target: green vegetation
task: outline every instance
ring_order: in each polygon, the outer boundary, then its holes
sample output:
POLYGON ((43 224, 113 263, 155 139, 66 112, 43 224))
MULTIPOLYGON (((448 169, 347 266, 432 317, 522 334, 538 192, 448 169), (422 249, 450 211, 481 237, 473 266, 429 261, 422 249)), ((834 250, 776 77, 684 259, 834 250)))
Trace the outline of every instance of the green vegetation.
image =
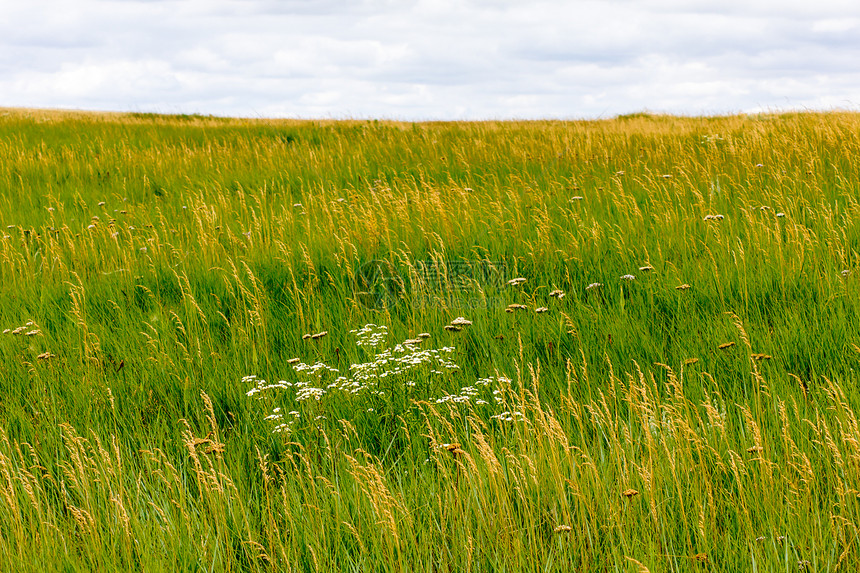
POLYGON ((857 372, 860 358, 860 115, 845 113, 682 118, 636 114, 610 121, 441 123, 250 121, 208 117, 0 110, 0 332, 0 456, 0 571, 851 571, 860 568, 860 395, 857 372), (472 322, 447 330, 459 316, 472 322))

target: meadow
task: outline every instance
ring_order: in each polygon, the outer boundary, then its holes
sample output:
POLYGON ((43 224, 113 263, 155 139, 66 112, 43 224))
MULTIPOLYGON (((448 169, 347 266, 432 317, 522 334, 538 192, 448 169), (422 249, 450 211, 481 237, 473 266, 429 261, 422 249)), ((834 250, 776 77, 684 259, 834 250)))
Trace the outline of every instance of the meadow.
POLYGON ((860 377, 860 114, 838 112, 688 118, 640 114, 599 121, 435 123, 264 120, 0 109, 0 571, 850 571, 860 569, 860 377))

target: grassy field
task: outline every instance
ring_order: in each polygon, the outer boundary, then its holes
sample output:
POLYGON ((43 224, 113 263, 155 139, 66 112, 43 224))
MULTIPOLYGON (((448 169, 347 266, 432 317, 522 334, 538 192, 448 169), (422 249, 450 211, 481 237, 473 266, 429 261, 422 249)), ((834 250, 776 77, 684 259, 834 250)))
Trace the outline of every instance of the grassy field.
POLYGON ((641 114, 594 122, 424 123, 236 120, 208 117, 0 110, 0 571, 856 571, 860 566, 860 376, 860 115, 847 113, 681 118, 641 114))

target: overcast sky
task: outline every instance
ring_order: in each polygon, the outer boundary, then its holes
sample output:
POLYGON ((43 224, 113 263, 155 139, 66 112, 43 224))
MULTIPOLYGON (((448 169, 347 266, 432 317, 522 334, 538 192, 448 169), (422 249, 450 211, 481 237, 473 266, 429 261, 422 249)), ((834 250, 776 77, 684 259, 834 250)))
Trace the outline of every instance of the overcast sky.
POLYGON ((0 106, 16 106, 227 115, 257 117, 437 119, 597 118, 645 110, 693 115, 792 109, 860 109, 860 0, 773 1, 731 0, 704 2, 676 0, 546 1, 463 0, 0 0, 0 106))

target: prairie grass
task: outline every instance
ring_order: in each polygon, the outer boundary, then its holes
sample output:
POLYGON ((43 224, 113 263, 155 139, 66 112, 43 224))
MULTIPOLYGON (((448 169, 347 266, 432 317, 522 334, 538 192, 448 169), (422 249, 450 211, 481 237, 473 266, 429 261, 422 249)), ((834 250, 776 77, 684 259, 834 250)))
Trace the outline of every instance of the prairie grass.
POLYGON ((860 114, 842 113, 684 118, 642 115, 594 122, 423 123, 247 120, 142 114, 94 114, 2 109, 0 113, 0 493, 0 570, 51 571, 571 571, 852 571, 860 567, 860 434, 858 389, 860 277, 860 114))

